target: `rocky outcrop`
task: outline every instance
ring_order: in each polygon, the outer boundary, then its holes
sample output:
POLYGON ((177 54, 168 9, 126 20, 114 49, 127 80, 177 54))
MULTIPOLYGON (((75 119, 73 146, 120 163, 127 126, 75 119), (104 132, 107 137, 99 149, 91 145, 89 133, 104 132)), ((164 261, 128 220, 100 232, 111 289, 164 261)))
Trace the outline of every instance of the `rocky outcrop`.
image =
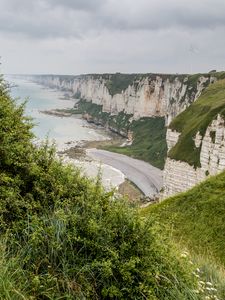
POLYGON ((171 148, 175 146, 178 141, 180 134, 180 133, 174 130, 174 131, 169 128, 167 130, 166 136, 167 146, 168 152, 169 152, 171 148))
MULTIPOLYGON (((167 158, 164 171, 164 183, 163 198, 185 191, 199 183, 205 179, 210 175, 215 175, 221 171, 225 169, 225 122, 223 117, 218 114, 216 119, 209 125, 206 131, 204 136, 201 136, 199 132, 195 135, 195 144, 196 148, 201 147, 200 154, 200 161, 201 167, 196 169, 192 166, 185 162, 179 161, 169 158, 167 158)), ((168 129, 167 136, 168 149, 170 150, 176 143, 179 137, 179 132, 174 132, 170 129, 168 129)))
MULTIPOLYGON (((153 74, 145 75, 138 75, 131 81, 126 86, 115 93, 110 92, 110 87, 116 84, 114 78, 116 75, 93 75, 71 76, 59 76, 55 75, 31 76, 28 78, 43 85, 71 92, 76 97, 102 106, 102 111, 115 115, 122 111, 126 114, 132 114, 134 119, 138 119, 142 117, 153 117, 158 116, 165 117, 167 126, 171 120, 197 99, 205 87, 215 79, 210 74, 198 76, 192 80, 192 76, 182 75, 157 75, 153 74)), ((122 77, 126 79, 125 75, 122 77)))

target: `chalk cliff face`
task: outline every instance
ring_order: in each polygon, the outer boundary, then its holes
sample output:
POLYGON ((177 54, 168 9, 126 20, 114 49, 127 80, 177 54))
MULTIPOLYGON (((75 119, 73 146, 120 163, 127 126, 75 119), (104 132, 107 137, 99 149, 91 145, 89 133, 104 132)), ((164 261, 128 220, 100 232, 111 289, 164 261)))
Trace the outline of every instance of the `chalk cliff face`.
MULTIPOLYGON (((200 157, 201 168, 195 168, 187 163, 169 158, 167 158, 164 171, 164 186, 163 197, 165 198, 173 195, 177 193, 185 191, 199 183, 204 180, 207 176, 211 175, 215 175, 225 169, 225 122, 222 116, 218 114, 216 119, 209 125, 204 136, 201 136, 199 132, 195 135, 195 145, 197 148, 201 146, 200 157)), ((180 133, 168 129, 167 133, 167 137, 168 151, 177 143, 180 133)))
POLYGON ((210 76, 199 76, 194 84, 191 82, 190 77, 183 75, 157 75, 152 74, 141 76, 129 83, 125 88, 114 94, 110 94, 109 83, 114 84, 112 79, 114 75, 93 75, 71 76, 61 76, 53 75, 33 76, 29 78, 39 83, 44 85, 69 91, 77 97, 102 106, 103 112, 107 112, 112 115, 116 115, 122 111, 127 114, 132 114, 134 119, 138 119, 142 117, 149 117, 160 116, 166 118, 166 124, 168 125, 174 117, 184 110, 188 106, 197 99, 205 87, 215 79, 210 76))

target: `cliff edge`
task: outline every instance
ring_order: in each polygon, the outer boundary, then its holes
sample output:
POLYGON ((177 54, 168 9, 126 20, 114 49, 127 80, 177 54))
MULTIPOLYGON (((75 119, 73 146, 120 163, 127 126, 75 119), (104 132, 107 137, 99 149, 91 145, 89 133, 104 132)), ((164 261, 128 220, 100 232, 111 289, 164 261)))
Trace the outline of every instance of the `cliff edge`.
POLYGON ((192 104, 183 112, 172 121, 168 128, 167 133, 168 156, 166 160, 164 175, 164 190, 163 194, 165 198, 174 194, 185 191, 194 186, 211 175, 215 175, 225 169, 225 80, 223 79, 209 86, 202 94, 197 101, 192 104))

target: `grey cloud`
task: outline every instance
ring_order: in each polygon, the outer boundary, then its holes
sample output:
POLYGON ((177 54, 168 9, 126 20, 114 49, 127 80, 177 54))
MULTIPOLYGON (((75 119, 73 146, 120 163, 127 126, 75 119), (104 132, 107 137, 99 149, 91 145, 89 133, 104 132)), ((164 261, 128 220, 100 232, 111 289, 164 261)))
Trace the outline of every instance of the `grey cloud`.
POLYGON ((78 38, 84 36, 93 31, 99 32, 102 30, 123 30, 127 31, 138 30, 164 30, 170 28, 200 29, 221 27, 225 26, 225 0, 166 0, 141 0, 137 1, 125 0, 40 0, 33 1, 29 0, 1 0, 0 21, 0 31, 4 31, 18 34, 19 33, 35 38, 58 37, 73 37, 78 38))
POLYGON ((225 0, 219 0, 76 0, 0 0, 0 54, 6 72, 13 73, 71 73, 69 74, 104 72, 189 72, 193 71, 198 72, 214 69, 225 69, 224 49, 225 45, 225 0), (198 51, 190 51, 191 46, 198 51))
POLYGON ((122 30, 141 30, 139 29, 152 30, 166 29, 169 27, 180 27, 193 29, 194 28, 213 28, 219 26, 225 26, 225 2, 222 0, 200 0, 196 1, 190 0, 166 0, 168 1, 160 0, 143 0, 135 1, 130 4, 128 0, 120 1, 120 5, 114 5, 114 1, 109 1, 107 6, 105 6, 104 14, 101 16, 106 26, 111 23, 111 27, 116 27, 122 30))
POLYGON ((24 35, 33 38, 58 38, 62 37, 66 38, 70 37, 81 38, 81 33, 86 31, 90 25, 89 22, 90 19, 87 12, 83 11, 77 11, 63 10, 59 7, 50 8, 50 7, 46 1, 36 1, 36 5, 26 5, 27 0, 21 0, 21 6, 16 10, 18 2, 12 0, 5 2, 5 9, 0 11, 0 31, 17 35, 24 35))
POLYGON ((65 8, 69 8, 75 10, 93 11, 97 10, 103 5, 105 1, 103 0, 90 0, 86 1, 82 0, 46 0, 46 2, 52 6, 53 6, 57 5, 65 8))

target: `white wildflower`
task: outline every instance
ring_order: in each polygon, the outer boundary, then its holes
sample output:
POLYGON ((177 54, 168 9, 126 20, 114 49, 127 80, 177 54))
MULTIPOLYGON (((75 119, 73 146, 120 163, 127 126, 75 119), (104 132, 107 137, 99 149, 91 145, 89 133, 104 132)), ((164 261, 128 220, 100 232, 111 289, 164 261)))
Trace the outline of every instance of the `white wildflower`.
POLYGON ((184 253, 182 253, 181 256, 181 258, 186 258, 188 256, 184 253))
POLYGON ((206 282, 207 285, 211 286, 214 285, 210 282, 206 282))

